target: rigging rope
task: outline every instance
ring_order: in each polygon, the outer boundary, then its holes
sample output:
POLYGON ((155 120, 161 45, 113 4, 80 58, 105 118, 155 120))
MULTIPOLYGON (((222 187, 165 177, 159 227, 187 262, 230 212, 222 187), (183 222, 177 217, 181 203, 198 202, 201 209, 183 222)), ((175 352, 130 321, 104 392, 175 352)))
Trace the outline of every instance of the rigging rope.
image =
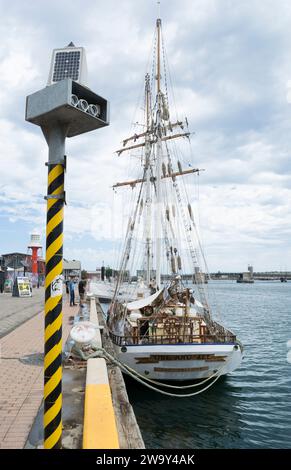
MULTIPOLYGON (((162 196, 164 200, 165 208, 169 203, 170 187, 174 186, 176 193, 176 199, 177 207, 181 206, 180 215, 173 219, 171 216, 168 222, 163 211, 162 224, 165 248, 169 251, 171 245, 178 249, 178 254, 182 254, 182 242, 181 231, 184 227, 189 251, 195 268, 202 266, 210 280, 210 275, 196 222, 196 219, 188 221, 187 213, 182 206, 182 200, 181 195, 190 205, 184 178, 182 177, 181 194, 180 187, 174 179, 165 180, 162 186, 162 196), (193 233, 194 231, 198 246, 194 242, 193 233), (201 252, 203 263, 200 262, 200 254, 201 252), (179 217, 183 223, 179 225, 179 217), (170 230, 166 231, 169 226, 170 230)), ((125 238, 124 251, 124 255, 121 260, 120 267, 120 274, 116 286, 115 295, 124 280, 126 268, 133 266, 134 260, 133 254, 137 251, 137 242, 133 246, 134 233, 138 232, 140 226, 136 223, 137 211, 139 205, 141 194, 145 191, 141 188, 138 198, 136 208, 132 222, 134 226, 133 230, 128 231, 125 238), (130 260, 129 255, 133 257, 130 260)), ((169 67, 169 63, 165 47, 162 29, 161 30, 161 42, 163 70, 163 77, 162 77, 164 92, 163 97, 169 109, 169 100, 173 102, 178 122, 178 116, 173 86, 173 82, 169 67), (168 77, 169 81, 170 95, 168 89, 168 77)), ((155 29, 152 41, 153 58, 150 65, 150 58, 149 58, 146 69, 151 66, 150 88, 153 93, 156 81, 156 65, 157 33, 155 29)), ((197 287, 202 303, 209 305, 207 287, 198 283, 197 287)), ((179 154, 174 140, 170 146, 173 151, 173 157, 179 159, 179 154)), ((154 114, 157 109, 157 101, 151 104, 151 113, 152 123, 154 114)), ((165 143, 168 158, 170 166, 173 171, 171 157, 167 143, 165 143)), ((171 124, 169 121, 169 126, 164 126, 164 134, 167 135, 168 127, 172 133, 171 124)), ((181 274, 186 272, 186 264, 182 264, 181 274)), ((194 155, 190 139, 189 138, 190 150, 190 155, 194 155)), ((170 266, 170 259, 166 261, 166 267, 170 266)), ((137 112, 137 108, 135 109, 134 118, 137 112)), ((151 175, 154 170, 151 167, 151 175)), ((188 128, 188 123, 186 118, 186 124, 188 128)), ((143 157, 140 162, 143 164, 143 157)), ((143 109, 145 112, 145 102, 143 109)), ((213 290, 211 285, 209 290, 213 290)), ((138 103, 141 101, 140 96, 138 103)))
MULTIPOLYGON (((192 237, 190 232, 191 226, 187 221, 187 216, 184 209, 178 183, 174 178, 172 183, 176 193, 177 200, 179 204, 181 216, 184 224, 185 232, 190 254, 192 259, 195 273, 195 267, 199 268, 199 261, 197 257, 197 251, 194 247, 192 237)), ((198 291, 200 295, 200 299, 202 303, 208 307, 208 300, 204 289, 201 284, 197 284, 198 291)), ((169 150, 168 146, 166 143, 167 156, 171 171, 171 173, 173 169, 171 156, 169 150)))

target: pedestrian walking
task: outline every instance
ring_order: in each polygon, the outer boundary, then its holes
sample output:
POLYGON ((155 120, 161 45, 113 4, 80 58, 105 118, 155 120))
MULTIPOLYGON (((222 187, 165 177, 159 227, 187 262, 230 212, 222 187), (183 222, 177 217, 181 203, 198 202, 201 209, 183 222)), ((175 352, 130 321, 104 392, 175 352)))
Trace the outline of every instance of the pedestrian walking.
POLYGON ((75 284, 73 280, 73 278, 71 278, 69 284, 70 303, 70 307, 71 306, 77 305, 75 303, 75 284))
POLYGON ((86 280, 87 279, 83 278, 79 281, 78 288, 80 300, 80 304, 82 304, 84 302, 85 296, 86 284, 86 280))

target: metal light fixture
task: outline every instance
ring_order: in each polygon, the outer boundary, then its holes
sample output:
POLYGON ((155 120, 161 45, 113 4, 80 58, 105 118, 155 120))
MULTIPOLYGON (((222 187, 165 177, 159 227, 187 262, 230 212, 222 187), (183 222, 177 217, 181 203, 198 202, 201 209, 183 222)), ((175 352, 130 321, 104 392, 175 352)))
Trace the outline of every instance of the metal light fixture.
POLYGON ((84 99, 80 99, 77 105, 78 108, 85 112, 86 112, 89 106, 88 102, 84 99))
POLYGON ((79 100, 80 99, 76 96, 78 95, 72 94, 71 99, 71 104, 72 106, 77 107, 79 100))
POLYGON ((89 114, 95 117, 97 116, 98 118, 100 115, 100 107, 99 105, 91 104, 90 104, 87 111, 89 114))

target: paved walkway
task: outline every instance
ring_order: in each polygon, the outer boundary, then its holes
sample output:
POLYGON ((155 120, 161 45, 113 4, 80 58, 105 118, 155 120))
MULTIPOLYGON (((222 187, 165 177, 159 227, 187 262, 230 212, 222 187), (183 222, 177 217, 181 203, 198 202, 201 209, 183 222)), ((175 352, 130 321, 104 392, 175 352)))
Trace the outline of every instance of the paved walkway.
MULTIPOLYGON (((32 318, 4 337, 0 341, 0 449, 17 448, 23 448, 43 398, 43 327, 44 317, 43 312, 32 318)), ((70 331, 69 317, 75 315, 78 310, 78 306, 70 308, 66 302, 63 309, 63 345, 70 331)))
POLYGON ((42 287, 38 289, 33 289, 33 293, 32 297, 12 297, 11 293, 0 293, 0 338, 4 336, 15 329, 15 328, 31 318, 36 314, 40 312, 44 309, 44 288, 42 287))

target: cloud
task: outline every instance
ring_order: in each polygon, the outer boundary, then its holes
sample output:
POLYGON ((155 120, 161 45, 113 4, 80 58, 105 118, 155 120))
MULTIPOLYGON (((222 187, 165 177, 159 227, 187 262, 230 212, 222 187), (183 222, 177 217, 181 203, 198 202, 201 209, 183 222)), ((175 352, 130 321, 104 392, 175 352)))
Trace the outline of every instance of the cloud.
MULTIPOLYGON (((212 269, 244 269, 248 262, 253 262, 256 268, 289 263, 291 190, 290 169, 290 105, 287 101, 287 82, 291 80, 290 39, 291 8, 287 1, 256 0, 241 2, 230 0, 182 0, 177 9, 177 1, 162 2, 163 31, 170 70, 168 89, 171 96, 172 116, 188 117, 191 130, 195 131, 190 150, 185 142, 179 158, 184 166, 190 164, 206 170, 199 177, 201 231, 212 269)), ((156 2, 127 0, 100 2, 75 0, 73 9, 71 2, 53 0, 47 3, 17 0, 11 3, 0 1, 3 20, 0 26, 1 45, 0 62, 0 142, 1 146, 0 193, 0 225, 6 214, 12 221, 23 221, 44 231, 45 207, 47 147, 40 130, 24 121, 25 96, 46 85, 52 48, 68 44, 71 40, 86 47, 90 87, 111 101, 111 126, 67 141, 68 166, 66 176, 66 190, 68 203, 65 222, 66 256, 79 257, 91 267, 107 256, 113 261, 113 248, 106 245, 120 240, 129 209, 130 191, 124 190, 117 210, 112 210, 113 199, 112 186, 113 182, 136 178, 142 170, 135 155, 130 158, 114 154, 123 138, 140 127, 131 128, 143 112, 136 103, 143 90, 143 79, 149 59, 156 13, 156 2), (83 243, 86 235, 92 246, 73 247, 74 243, 83 243)), ((197 201, 197 179, 187 176, 186 182, 194 208, 197 201)), ((1 244, 5 252, 5 240, 1 238, 1 244)), ((24 237, 19 234, 19 244, 24 237)))

